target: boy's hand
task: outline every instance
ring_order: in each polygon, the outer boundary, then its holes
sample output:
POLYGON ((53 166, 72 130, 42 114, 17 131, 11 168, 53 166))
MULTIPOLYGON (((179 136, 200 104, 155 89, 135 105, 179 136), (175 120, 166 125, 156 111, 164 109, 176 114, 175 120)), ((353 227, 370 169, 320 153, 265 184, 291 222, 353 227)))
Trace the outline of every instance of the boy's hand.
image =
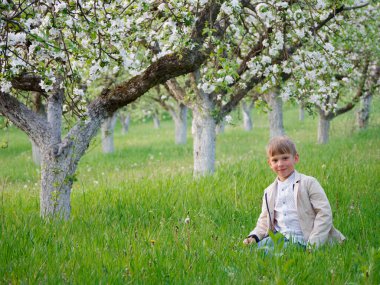
POLYGON ((243 243, 246 245, 248 245, 256 242, 256 241, 253 237, 249 237, 245 239, 244 239, 243 243))

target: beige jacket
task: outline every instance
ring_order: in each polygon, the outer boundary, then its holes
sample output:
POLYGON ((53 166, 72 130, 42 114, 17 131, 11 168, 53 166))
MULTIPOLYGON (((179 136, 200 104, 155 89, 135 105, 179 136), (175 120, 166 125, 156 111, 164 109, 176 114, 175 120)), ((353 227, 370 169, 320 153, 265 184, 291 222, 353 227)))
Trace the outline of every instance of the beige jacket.
MULTIPOLYGON (((296 206, 300 224, 305 240, 308 244, 318 246, 328 242, 330 243, 334 241, 343 242, 345 238, 333 225, 331 208, 327 197, 323 189, 317 180, 313 177, 301 174, 295 171, 295 183, 293 187, 296 206)), ((255 228, 249 235, 256 235, 259 241, 268 235, 269 230, 274 231, 274 209, 277 192, 277 178, 272 184, 265 189, 263 198, 262 211, 260 215, 255 228)))

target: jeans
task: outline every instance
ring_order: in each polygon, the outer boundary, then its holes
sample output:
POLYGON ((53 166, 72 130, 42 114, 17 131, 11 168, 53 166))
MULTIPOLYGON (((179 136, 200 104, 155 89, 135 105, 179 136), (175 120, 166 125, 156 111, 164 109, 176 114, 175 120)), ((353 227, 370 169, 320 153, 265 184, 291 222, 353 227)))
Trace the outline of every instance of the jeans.
POLYGON ((268 236, 263 239, 257 243, 257 247, 260 249, 264 249, 267 254, 269 251, 273 251, 276 248, 282 249, 285 248, 290 245, 294 245, 300 248, 305 249, 307 249, 305 245, 299 242, 294 243, 290 240, 278 232, 277 232, 272 235, 274 239, 273 240, 271 236, 268 236))

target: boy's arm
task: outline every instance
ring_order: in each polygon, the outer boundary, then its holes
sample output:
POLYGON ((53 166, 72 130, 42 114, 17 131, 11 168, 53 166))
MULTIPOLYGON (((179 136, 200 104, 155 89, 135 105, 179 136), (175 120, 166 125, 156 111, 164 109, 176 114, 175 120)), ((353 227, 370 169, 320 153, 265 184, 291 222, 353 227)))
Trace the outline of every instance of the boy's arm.
POLYGON ((330 230, 332 226, 332 213, 329 201, 323 189, 317 180, 313 179, 308 189, 309 194, 309 198, 312 205, 316 214, 312 231, 311 231, 308 242, 310 245, 314 245, 319 246, 326 242, 330 230))
MULTIPOLYGON (((266 206, 265 198, 265 194, 263 197, 262 208, 262 210, 260 215, 257 221, 256 226, 249 234, 247 238, 247 239, 250 237, 256 241, 256 242, 259 241, 264 238, 268 231, 267 219, 268 214, 266 206)), ((251 242, 253 241, 252 239, 251 242)))

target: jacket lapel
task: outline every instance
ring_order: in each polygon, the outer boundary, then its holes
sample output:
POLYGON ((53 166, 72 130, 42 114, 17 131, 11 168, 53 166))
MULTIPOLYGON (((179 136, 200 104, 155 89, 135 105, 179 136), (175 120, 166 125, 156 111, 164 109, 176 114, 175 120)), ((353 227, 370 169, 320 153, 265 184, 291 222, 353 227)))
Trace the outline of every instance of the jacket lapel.
POLYGON ((272 229, 274 232, 274 211, 275 203, 277 195, 277 178, 272 185, 271 194, 269 198, 269 202, 270 220, 270 224, 273 229, 272 229))
POLYGON ((293 195, 294 193, 294 198, 296 210, 298 209, 298 204, 297 206, 298 198, 297 200, 298 195, 300 182, 301 178, 301 176, 296 170, 295 172, 295 178, 293 188, 294 191, 293 195))

